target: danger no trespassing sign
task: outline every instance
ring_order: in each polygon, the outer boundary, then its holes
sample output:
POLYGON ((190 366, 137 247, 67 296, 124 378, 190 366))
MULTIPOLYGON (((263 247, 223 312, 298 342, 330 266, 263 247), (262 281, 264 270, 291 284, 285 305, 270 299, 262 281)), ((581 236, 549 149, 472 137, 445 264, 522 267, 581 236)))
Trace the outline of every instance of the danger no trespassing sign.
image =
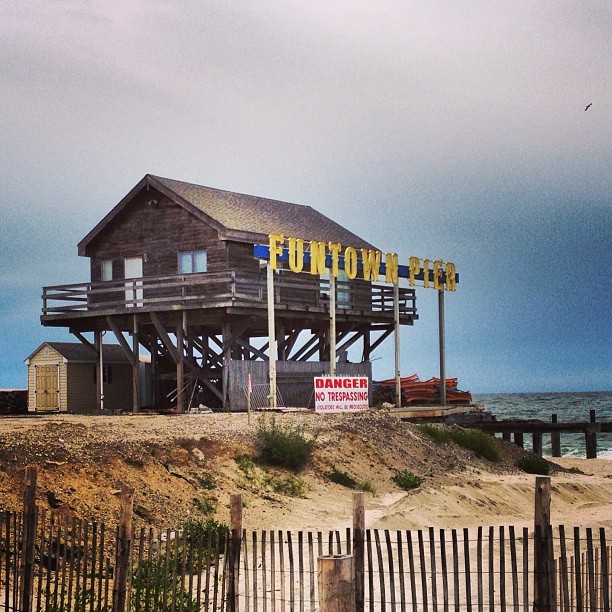
POLYGON ((315 397, 315 412, 325 413, 338 412, 347 412, 365 410, 369 408, 368 384, 368 377, 341 377, 323 376, 325 377, 314 377, 315 397))

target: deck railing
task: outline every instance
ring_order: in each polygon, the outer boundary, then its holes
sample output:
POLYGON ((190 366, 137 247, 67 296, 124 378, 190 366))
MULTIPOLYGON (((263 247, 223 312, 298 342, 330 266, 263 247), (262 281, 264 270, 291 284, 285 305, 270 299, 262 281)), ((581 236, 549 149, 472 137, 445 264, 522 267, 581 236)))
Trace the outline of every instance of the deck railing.
MULTIPOLYGON (((240 305, 265 307, 267 300, 267 288, 265 275, 248 275, 230 271, 194 274, 159 276, 43 287, 43 318, 64 317, 81 313, 101 314, 129 312, 136 308, 147 310, 210 308, 240 305)), ((318 311, 325 312, 329 310, 329 280, 308 275, 282 274, 275 278, 275 302, 277 309, 318 311)), ((366 314, 386 318, 392 317, 394 305, 393 286, 354 282, 336 281, 338 312, 366 314)), ((416 318, 415 293, 413 289, 399 288, 400 319, 416 318)))

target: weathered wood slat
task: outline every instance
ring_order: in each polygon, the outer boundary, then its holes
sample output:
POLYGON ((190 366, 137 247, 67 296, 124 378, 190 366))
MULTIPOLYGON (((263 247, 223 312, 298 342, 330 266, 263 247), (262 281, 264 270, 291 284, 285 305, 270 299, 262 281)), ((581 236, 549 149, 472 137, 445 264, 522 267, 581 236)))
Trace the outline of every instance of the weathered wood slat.
POLYGON ((435 536, 434 527, 429 527, 429 542, 431 587, 431 596, 432 608, 434 612, 437 612, 438 608, 437 601, 437 574, 436 565, 435 542, 435 536))
POLYGON ((390 530, 384 530, 387 552, 387 556, 389 580, 390 600, 392 612, 396 612, 396 603, 395 580, 395 576, 393 558, 393 549, 390 534, 390 530))
POLYGON ((513 612, 519 612, 520 605, 519 596, 518 571, 516 541, 516 536, 514 526, 509 526, 509 533, 510 559, 511 566, 512 592, 513 612))
POLYGON ((421 592, 423 605, 423 609, 426 610, 428 609, 428 601, 427 576, 425 558, 425 553, 423 533, 422 530, 418 530, 419 561, 420 563, 421 587, 421 592))
POLYGON ((400 608, 401 612, 406 612, 406 600, 405 579, 403 559, 403 549, 402 536, 401 531, 396 531, 397 552, 398 558, 399 587, 400 591, 400 608))
POLYGON ((472 597, 471 574, 470 558, 469 537, 469 530, 465 527, 463 531, 464 551, 464 567, 465 581, 466 603, 467 612, 471 612, 472 608, 472 597))
POLYGON ((379 583, 380 591, 379 595, 380 601, 380 606, 384 611, 386 604, 385 575, 382 554, 380 539, 380 534, 378 529, 374 529, 374 537, 376 549, 377 565, 377 572, 379 576, 379 583))
POLYGON ((374 579, 374 568, 372 548, 372 533, 370 529, 366 529, 366 534, 367 565, 369 608, 370 612, 374 612, 375 608, 374 579))
POLYGON ((408 531, 406 535, 407 537, 408 560, 409 564, 410 584, 412 609, 414 612, 417 608, 417 601, 416 582, 413 544, 412 539, 412 532, 408 531))
POLYGON ((477 581, 478 603, 478 612, 484 612, 484 602, 483 579, 483 533, 482 526, 479 526, 477 532, 477 581))
POLYGON ((444 612, 448 612, 449 608, 449 594, 448 581, 447 560, 447 556, 445 536, 445 530, 441 528, 439 537, 440 543, 441 571, 442 578, 443 604, 443 608, 444 612))
POLYGON ((601 565, 600 572, 601 570, 601 581, 602 609, 606 610, 610 610, 610 576, 609 553, 607 545, 605 529, 603 527, 599 529, 600 535, 601 565))
POLYGON ((494 527, 489 527, 488 542, 488 579, 489 591, 488 595, 489 609, 490 612, 494 612, 495 608, 495 587, 494 580, 495 576, 494 553, 494 527))

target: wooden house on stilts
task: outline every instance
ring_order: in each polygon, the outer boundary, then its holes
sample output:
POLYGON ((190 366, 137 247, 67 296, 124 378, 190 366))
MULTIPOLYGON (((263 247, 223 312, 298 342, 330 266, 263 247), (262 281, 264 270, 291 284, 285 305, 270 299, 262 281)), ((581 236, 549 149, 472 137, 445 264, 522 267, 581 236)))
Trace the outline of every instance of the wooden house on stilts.
MULTIPOLYGON (((147 174, 78 244, 79 255, 90 258, 91 279, 83 283, 43 288, 42 325, 68 328, 77 338, 99 354, 105 332, 115 336, 131 364, 137 381, 140 347, 149 352, 154 406, 182 411, 200 403, 219 410, 245 410, 245 385, 261 390, 264 398, 269 395, 267 368, 269 354, 267 280, 266 264, 254 256, 254 244, 267 244, 270 233, 370 249, 374 246, 310 207, 229 192, 147 174)), ((274 274, 274 312, 281 404, 307 406, 311 403, 312 376, 328 370, 330 350, 330 284, 328 276, 293 272, 284 264, 274 274)), ((369 374, 371 353, 393 332, 395 321, 408 326, 417 318, 414 288, 399 288, 399 316, 394 310, 394 286, 338 277, 335 283, 336 295, 334 353, 339 356, 338 373, 369 374), (347 363, 342 357, 350 347, 360 353, 359 363, 347 363)), ((143 402, 133 384, 132 408, 137 411, 143 402)))

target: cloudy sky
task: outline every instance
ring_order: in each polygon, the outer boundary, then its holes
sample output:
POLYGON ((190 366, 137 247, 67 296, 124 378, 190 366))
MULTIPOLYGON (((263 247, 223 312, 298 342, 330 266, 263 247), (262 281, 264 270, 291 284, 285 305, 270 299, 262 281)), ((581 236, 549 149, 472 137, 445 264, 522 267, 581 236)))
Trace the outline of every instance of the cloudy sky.
MULTIPOLYGON (((474 391, 612 390, 612 5, 609 0, 547 1, 276 0, 73 0, 6 0, 0 4, 0 387, 26 387, 25 359, 43 340, 69 340, 68 332, 39 326, 41 286, 88 280, 87 261, 77 256, 76 243, 147 173, 313 206, 388 252, 454 261, 461 278, 457 293, 446 295, 447 375, 460 377, 460 387, 474 391)), ((437 375, 437 301, 433 290, 419 289, 420 318, 413 328, 402 328, 402 374, 437 375)), ((393 376, 393 344, 390 339, 378 352, 374 373, 378 378, 393 376)))

